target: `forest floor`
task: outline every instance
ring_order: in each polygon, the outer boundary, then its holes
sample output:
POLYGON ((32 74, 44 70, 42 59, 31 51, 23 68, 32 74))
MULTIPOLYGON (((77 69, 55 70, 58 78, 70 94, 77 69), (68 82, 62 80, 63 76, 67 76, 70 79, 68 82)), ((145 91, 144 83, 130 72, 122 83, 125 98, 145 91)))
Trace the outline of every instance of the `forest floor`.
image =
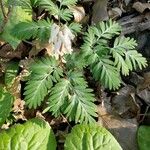
MULTIPOLYGON (((122 77, 124 82, 118 91, 113 92, 105 89, 98 84, 96 84, 91 79, 91 87, 93 87, 97 98, 98 114, 97 122, 101 124, 107 128, 116 138, 123 148, 125 150, 137 150, 137 143, 136 136, 138 127, 142 124, 146 125, 150 125, 150 41, 150 2, 147 0, 85 0, 81 0, 80 5, 84 10, 86 12, 80 11, 76 19, 80 19, 80 17, 84 16, 82 20, 83 25, 96 23, 100 21, 104 21, 110 18, 117 21, 123 28, 122 35, 133 37, 137 40, 138 45, 137 49, 143 56, 147 58, 148 63, 148 67, 143 70, 138 70, 131 73, 126 77, 122 77)), ((56 134, 60 146, 58 149, 62 150, 61 146, 64 142, 64 138, 70 129, 70 127, 74 125, 74 123, 68 123, 66 119, 62 117, 56 119, 46 114, 42 116, 40 112, 40 109, 31 111, 23 110, 24 104, 17 100, 15 105, 14 103, 14 109, 20 109, 20 114, 16 116, 18 122, 24 120, 24 118, 33 118, 34 116, 38 116, 43 117, 49 122, 53 129, 56 134)), ((1 41, 0 42, 0 47, 1 69, 5 68, 5 63, 11 60, 17 60, 21 61, 28 57, 29 53, 28 53, 31 46, 30 43, 23 42, 18 48, 14 51, 10 45, 1 41)), ((2 76, 4 72, 0 72, 0 76, 2 76)), ((88 79, 88 72, 87 77, 88 79)))

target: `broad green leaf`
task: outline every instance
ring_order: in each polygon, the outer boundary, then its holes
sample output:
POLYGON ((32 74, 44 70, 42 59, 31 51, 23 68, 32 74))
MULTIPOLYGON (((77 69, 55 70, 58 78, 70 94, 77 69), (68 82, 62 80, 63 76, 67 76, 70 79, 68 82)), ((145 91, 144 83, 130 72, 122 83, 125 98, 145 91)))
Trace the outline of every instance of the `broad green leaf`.
MULTIPOLYGON (((31 20, 32 16, 31 18, 31 14, 27 13, 25 10, 18 6, 14 6, 14 8, 13 6, 10 14, 8 18, 8 22, 6 24, 4 28, 4 30, 1 34, 0 32, 0 39, 4 40, 4 41, 9 43, 14 49, 16 49, 18 45, 20 42, 21 41, 11 35, 11 31, 13 27, 21 21, 24 21, 31 20)), ((3 18, 1 10, 0 11, 0 25, 2 24, 3 18)), ((6 10, 7 12, 7 7, 6 10)))
POLYGON ((140 126, 138 130, 138 142, 139 150, 149 150, 150 148, 150 126, 148 126, 142 125, 144 126, 140 126))
POLYGON ((119 144, 116 140, 111 134, 111 133, 104 128, 96 125, 77 125, 72 129, 71 133, 67 136, 65 143, 65 150, 122 150, 122 149, 119 144))
POLYGON ((40 119, 32 119, 23 124, 18 124, 12 127, 7 131, 2 131, 4 132, 0 133, 0 149, 5 150, 56 150, 56 142, 53 131, 52 130, 48 123, 40 119))
POLYGON ((19 68, 18 62, 12 61, 10 61, 7 65, 5 72, 5 84, 10 87, 13 83, 15 78, 17 75, 19 68))
POLYGON ((10 93, 6 92, 0 87, 0 126, 3 124, 9 115, 12 107, 14 97, 13 99, 13 97, 10 93))

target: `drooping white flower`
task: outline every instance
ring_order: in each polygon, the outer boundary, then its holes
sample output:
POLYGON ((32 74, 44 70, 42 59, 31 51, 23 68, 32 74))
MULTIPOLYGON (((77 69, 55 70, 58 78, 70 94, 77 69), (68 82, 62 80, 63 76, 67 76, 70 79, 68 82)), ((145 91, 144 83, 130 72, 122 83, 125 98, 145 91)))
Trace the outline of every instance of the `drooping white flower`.
POLYGON ((67 54, 71 54, 73 50, 72 47, 72 41, 75 37, 69 28, 65 25, 64 26, 60 28, 57 24, 54 23, 52 26, 51 31, 51 35, 49 39, 49 44, 51 44, 51 51, 50 55, 54 56, 57 60, 59 57, 63 57, 63 55, 67 54))

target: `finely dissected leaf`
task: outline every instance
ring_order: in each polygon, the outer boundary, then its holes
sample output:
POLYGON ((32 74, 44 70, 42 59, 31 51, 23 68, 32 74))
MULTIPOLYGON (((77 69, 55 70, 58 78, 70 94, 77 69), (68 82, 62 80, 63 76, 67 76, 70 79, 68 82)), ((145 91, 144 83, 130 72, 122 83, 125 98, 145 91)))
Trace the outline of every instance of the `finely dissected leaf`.
POLYGON ((76 4, 76 0, 66 0, 68 1, 64 0, 57 0, 60 1, 60 6, 57 5, 56 2, 54 2, 50 0, 38 0, 38 2, 39 6, 40 6, 46 10, 46 11, 51 12, 49 13, 55 17, 55 18, 59 20, 60 19, 64 20, 65 21, 69 21, 72 17, 72 13, 70 9, 69 8, 70 6, 74 6, 76 4), (65 8, 63 7, 61 6, 65 6, 65 8))
POLYGON ((72 12, 68 9, 63 9, 63 7, 60 11, 60 15, 59 13, 60 18, 64 20, 65 21, 70 21, 70 20, 72 17, 72 12))
POLYGON ((83 77, 82 73, 75 72, 71 72, 67 75, 67 79, 63 79, 58 83, 56 84, 54 88, 52 88, 51 94, 49 100, 49 104, 50 110, 55 116, 59 116, 61 114, 65 114, 69 121, 73 121, 83 123, 91 123, 95 122, 95 121, 93 117, 97 117, 96 111, 96 105, 94 104, 95 98, 94 100, 94 95, 92 94, 92 90, 88 88, 87 84, 83 77))
POLYGON ((130 50, 132 51, 127 51, 125 55, 125 61, 128 65, 130 70, 132 70, 132 68, 137 69, 138 66, 140 69, 147 67, 145 66, 147 66, 147 62, 146 58, 143 57, 142 54, 139 53, 135 50, 130 50), (132 66, 132 67, 129 66, 133 65, 132 66))
POLYGON ((59 7, 54 3, 50 0, 38 0, 38 2, 39 6, 40 6, 46 10, 47 11, 51 12, 52 15, 58 15, 59 11, 59 7))
POLYGON ((68 26, 71 31, 75 34, 81 32, 82 26, 81 24, 72 22, 72 23, 68 25, 70 26, 68 26))
POLYGON ((86 55, 91 55, 92 51, 93 52, 96 45, 96 44, 100 44, 103 45, 103 43, 106 47, 107 41, 109 39, 110 39, 116 35, 118 35, 120 32, 121 28, 118 23, 114 22, 111 20, 107 22, 106 23, 102 22, 97 25, 98 26, 89 27, 88 31, 85 33, 84 42, 84 43, 81 48, 84 54, 84 55, 88 56, 86 55))
POLYGON ((122 38, 116 38, 115 43, 114 41, 114 46, 115 47, 111 48, 111 52, 113 56, 113 57, 115 60, 115 64, 120 71, 121 69, 122 74, 125 75, 129 75, 129 71, 132 71, 133 69, 137 69, 138 66, 141 70, 143 68, 141 67, 146 67, 147 63, 146 59, 139 53, 135 50, 135 48, 137 45, 136 41, 134 39, 130 38, 120 37, 122 38))
POLYGON ((91 92, 93 91, 91 89, 87 88, 84 86, 79 86, 79 85, 74 87, 71 89, 75 91, 74 92, 72 95, 70 95, 67 106, 64 112, 69 120, 69 121, 73 121, 87 124, 88 123, 95 123, 95 121, 93 117, 97 117, 96 110, 97 109, 95 103, 94 105, 95 98, 94 100, 94 96, 91 92))
POLYGON ((138 132, 138 145, 140 150, 149 150, 150 144, 150 126, 143 125, 139 127, 138 132))
POLYGON ((3 124, 9 115, 10 114, 13 103, 13 99, 14 99, 12 95, 10 93, 6 92, 0 87, 0 126, 3 124))
POLYGON ((89 150, 110 150, 108 149, 115 150, 122 150, 121 146, 119 144, 111 134, 111 133, 104 128, 96 125, 76 125, 72 130, 70 134, 67 137, 65 143, 65 150, 84 150, 82 149, 89 150))
POLYGON ((54 60, 56 59, 51 57, 45 57, 47 58, 42 58, 31 65, 30 69, 31 73, 31 74, 26 85, 24 95, 25 95, 25 99, 26 103, 29 107, 30 108, 36 108, 36 107, 41 105, 41 103, 44 99, 47 94, 48 94, 48 90, 53 86, 53 82, 57 82, 60 78, 61 75, 62 77, 62 68, 59 67, 59 65, 58 61, 54 60))
POLYGON ((17 75, 19 69, 19 65, 18 62, 13 61, 9 61, 11 62, 8 62, 5 72, 5 83, 7 86, 11 86, 13 84, 14 80, 17 75))
POLYGON ((52 88, 50 98, 49 97, 50 103, 49 102, 50 111, 56 116, 57 116, 61 114, 61 107, 63 107, 63 105, 67 102, 65 102, 67 97, 69 96, 69 89, 70 83, 69 81, 65 79, 61 79, 61 81, 59 82, 52 88))
POLYGON ((76 4, 78 0, 58 0, 62 3, 60 4, 66 6, 71 6, 76 4))
POLYGON ((94 63, 96 64, 91 65, 91 70, 93 74, 93 76, 95 79, 100 81, 106 88, 112 89, 116 90, 114 89, 118 89, 118 87, 119 87, 121 83, 120 76, 116 68, 114 67, 113 62, 108 59, 100 59, 99 62, 94 63))
POLYGON ((12 35, 13 35, 19 39, 22 40, 33 38, 36 38, 42 41, 44 41, 48 40, 50 36, 51 22, 49 20, 45 21, 47 20, 40 20, 36 22, 32 21, 33 22, 21 22, 16 25, 12 30, 12 35))
POLYGON ((0 149, 7 150, 9 149, 14 150, 56 150, 56 142, 53 131, 52 130, 48 123, 40 119, 32 119, 23 124, 18 124, 14 126, 11 127, 8 131, 4 131, 0 133, 0 149))
POLYGON ((92 29, 97 30, 96 34, 98 37, 99 38, 103 38, 110 39, 116 35, 118 35, 119 34, 121 30, 121 27, 117 22, 110 20, 109 21, 105 23, 103 22, 99 23, 96 27, 97 27, 97 29, 95 28, 92 29))
POLYGON ((124 75, 128 75, 130 70, 131 71, 137 68, 138 67, 141 69, 147 66, 147 62, 145 58, 139 53, 134 49, 137 45, 137 44, 135 40, 131 38, 120 37, 115 39, 113 47, 111 48, 108 40, 112 39, 114 36, 119 34, 121 29, 120 28, 119 24, 110 20, 107 22, 102 22, 100 23, 96 26, 89 27, 88 31, 85 34, 84 43, 81 48, 82 52, 82 57, 79 58, 85 60, 85 64, 82 66, 90 66, 92 72, 95 79, 100 81, 106 88, 113 89, 113 90, 118 89, 121 83, 121 73, 124 75))

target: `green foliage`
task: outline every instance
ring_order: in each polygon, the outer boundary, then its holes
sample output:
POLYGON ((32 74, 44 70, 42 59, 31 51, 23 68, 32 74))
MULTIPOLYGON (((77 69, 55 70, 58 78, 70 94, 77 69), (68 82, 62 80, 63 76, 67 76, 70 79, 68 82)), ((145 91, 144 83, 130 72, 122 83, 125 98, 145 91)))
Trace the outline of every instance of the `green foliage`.
POLYGON ((12 31, 12 35, 13 35, 19 39, 22 40, 33 38, 40 39, 38 40, 44 41, 48 40, 48 39, 50 35, 51 22, 49 20, 45 21, 47 20, 40 20, 36 22, 32 21, 33 22, 21 22, 14 27, 12 31))
MULTIPOLYGON (((83 67, 89 66, 95 80, 97 80, 107 88, 115 90, 118 89, 121 83, 121 74, 128 75, 131 70, 138 68, 146 67, 146 59, 140 54, 135 50, 136 42, 132 39, 123 37, 117 38, 114 41, 113 47, 111 47, 108 40, 112 40, 113 42, 113 37, 120 34, 120 28, 119 24, 111 21, 99 23, 97 26, 89 27, 88 32, 85 33, 84 43, 81 48, 81 53, 74 53, 65 57, 66 62, 65 66, 63 63, 63 70, 62 67, 62 63, 58 64, 54 58, 48 58, 40 60, 36 63, 30 68, 31 74, 25 88, 25 100, 27 105, 31 108, 37 108, 48 94, 50 93, 48 106, 46 110, 49 109, 55 117, 62 115, 66 116, 69 121, 73 121, 83 123, 92 123, 97 115, 96 105, 94 103, 95 100, 91 90, 86 82, 82 73, 83 67), (55 66, 53 71, 49 70, 51 67, 51 60, 56 62, 52 64, 55 66), (64 70, 64 78, 59 79, 64 70), (71 70, 77 70, 75 71, 69 71, 71 70), (53 86, 53 81, 55 83, 53 86)), ((72 23, 68 25, 77 33, 80 29, 79 24, 72 23)))
POLYGON ((137 138, 138 140, 138 145, 140 150, 149 150, 150 144, 150 126, 147 126, 143 125, 139 127, 138 132, 137 138))
POLYGON ((96 26, 90 27, 89 28, 87 33, 85 33, 84 43, 82 47, 81 46, 83 58, 87 61, 86 65, 90 65, 91 71, 93 73, 93 77, 101 83, 107 88, 112 89, 118 89, 121 83, 121 74, 125 75, 129 75, 129 71, 131 71, 138 68, 138 66, 141 70, 142 68, 147 66, 147 62, 145 58, 135 50, 135 49, 137 45, 136 41, 133 39, 122 37, 118 37, 115 39, 113 47, 111 47, 108 40, 112 39, 115 35, 119 35, 121 27, 120 28, 119 24, 111 20, 105 23, 104 22, 100 23, 96 26))
POLYGON ((12 127, 8 130, 1 133, 0 134, 0 149, 7 150, 9 149, 14 150, 52 150, 56 150, 56 142, 53 131, 52 130, 48 123, 40 119, 32 119, 23 124, 18 124, 12 127))
POLYGON ((59 19, 61 19, 65 21, 69 21, 72 17, 72 13, 70 9, 69 8, 70 6, 74 6, 76 4, 77 0, 56 0, 56 2, 51 1, 53 0, 38 0, 38 5, 40 6, 50 13, 50 14, 59 19), (60 2, 60 6, 56 5, 58 4, 55 3, 59 1, 60 2))
MULTIPOLYGON (((75 121, 75 123, 92 123, 97 115, 96 105, 94 104, 95 100, 92 89, 89 88, 83 73, 83 69, 86 68, 90 69, 94 79, 107 88, 111 90, 115 90, 119 88, 122 82, 121 75, 128 75, 134 69, 141 69, 147 65, 146 59, 139 53, 136 50, 137 42, 133 39, 120 36, 121 30, 121 26, 116 22, 111 20, 97 24, 88 28, 83 40, 83 44, 80 51, 73 51, 74 49, 72 42, 78 34, 82 35, 82 27, 80 24, 73 21, 73 13, 71 8, 76 6, 77 0, 24 0, 16 1, 9 0, 7 5, 11 5, 13 8, 22 7, 21 9, 30 14, 34 20, 30 21, 23 20, 14 24, 13 29, 11 26, 11 36, 21 40, 34 40, 38 41, 34 48, 40 50, 39 48, 46 49, 48 54, 57 58, 57 60, 52 57, 44 57, 35 61, 30 67, 30 74, 24 90, 25 101, 27 106, 30 108, 37 108, 45 100, 45 104, 49 103, 45 110, 49 110, 56 117, 63 115, 70 121, 75 121), (39 16, 34 16, 35 12, 40 9, 39 16), (42 15, 41 12, 45 12, 42 15)), ((11 81, 13 77, 9 78, 9 68, 7 68, 5 76, 5 80, 7 83, 11 81)), ((73 45, 77 46, 79 45, 75 44, 73 45)))
MULTIPOLYGON (((120 150, 122 149, 113 136, 104 128, 94 125, 97 114, 97 107, 95 103, 96 100, 89 83, 91 80, 91 75, 89 72, 87 77, 84 76, 86 69, 91 71, 93 78, 105 87, 111 90, 115 90, 119 88, 122 82, 121 75, 128 75, 134 69, 141 69, 147 66, 147 60, 139 53, 136 50, 137 43, 134 39, 121 36, 121 27, 117 22, 110 20, 88 27, 87 32, 84 29, 84 38, 82 42, 82 33, 83 35, 82 25, 73 21, 75 15, 74 14, 72 8, 76 8, 77 0, 5 0, 4 8, 7 12, 10 8, 10 14, 3 15, 2 10, 0 10, 0 30, 3 29, 0 35, 0 40, 7 42, 15 49, 22 40, 32 45, 32 49, 29 54, 29 58, 34 52, 35 56, 39 51, 44 49, 46 52, 42 58, 37 58, 32 64, 28 63, 28 58, 24 63, 25 68, 21 73, 22 77, 28 68, 29 74, 25 86, 23 95, 27 106, 35 109, 39 106, 44 109, 43 113, 49 111, 49 113, 57 117, 62 116, 71 121, 85 125, 77 125, 67 137, 65 144, 65 150, 80 150, 84 149, 89 150, 104 150, 109 149, 120 150), (82 45, 80 49, 78 48, 81 43, 82 45), (37 53, 33 51, 37 49, 37 53), (25 40, 31 40, 29 42, 25 40)), ((0 133, 0 149, 7 150, 7 149, 18 150, 24 149, 27 150, 56 150, 56 141, 53 133, 48 123, 40 119, 32 119, 23 124, 15 125, 8 130, 0 133)), ((14 98, 11 94, 5 91, 4 88, 0 88, 0 126, 3 125, 8 118, 12 109, 14 98)), ((12 88, 19 69, 19 64, 11 60, 6 67, 4 79, 6 87, 8 90, 12 88)), ((143 139, 149 129, 146 127, 140 127, 138 134, 139 146, 142 150, 146 150, 149 141, 143 139)), ((14 109, 11 115, 16 117, 13 113, 14 109)), ((24 117, 22 113, 21 115, 22 119, 24 117)))
POLYGON ((5 85, 8 87, 12 86, 13 82, 14 82, 15 78, 17 75, 19 69, 19 65, 18 62, 12 61, 8 62, 8 63, 6 67, 5 74, 5 85))
MULTIPOLYGON (((2 33, 0 33, 0 39, 7 42, 8 42, 15 50, 21 41, 19 40, 11 34, 12 30, 16 24, 17 24, 22 21, 22 22, 24 21, 31 20, 31 15, 24 11, 21 7, 17 6, 15 6, 11 8, 11 12, 9 16, 8 15, 8 20, 6 24, 5 23, 5 27, 4 25, 1 26, 4 26, 4 29, 2 33)), ((0 8, 0 27, 2 23, 3 25, 4 19, 3 15, 2 13, 0 8)), ((4 8, 7 10, 7 7, 4 8)))
POLYGON ((40 60, 34 61, 36 62, 32 64, 30 68, 31 72, 30 77, 29 75, 28 81, 25 88, 25 92, 24 92, 26 104, 30 107, 28 108, 36 108, 36 107, 41 105, 41 103, 44 99, 47 94, 48 94, 48 90, 53 86, 53 82, 55 82, 59 81, 60 77, 61 75, 62 77, 62 68, 58 66, 59 64, 59 62, 55 60, 55 59, 51 57, 46 57, 48 58, 41 58, 40 60))
POLYGON ((89 150, 106 150, 110 149, 115 150, 122 150, 122 149, 119 144, 111 134, 111 133, 104 128, 96 125, 76 125, 72 130, 70 134, 67 137, 65 143, 65 150, 84 150, 82 149, 89 150))
POLYGON ((82 26, 80 24, 73 22, 70 24, 68 25, 70 26, 68 26, 73 33, 76 34, 80 32, 81 32, 82 26))
POLYGON ((24 9, 28 10, 28 12, 31 12, 33 7, 36 7, 37 5, 38 0, 8 0, 8 4, 11 6, 20 6, 24 9))
POLYGON ((13 103, 14 98, 13 97, 10 93, 6 92, 5 90, 0 87, 0 126, 5 122, 11 111, 11 110, 13 103))
POLYGON ((49 104, 50 110, 56 117, 60 115, 61 113, 64 114, 65 114, 69 121, 73 121, 83 123, 93 123, 95 122, 93 118, 93 117, 97 117, 96 110, 96 106, 93 102, 95 101, 94 96, 91 89, 89 89, 87 83, 83 77, 82 73, 74 72, 69 72, 68 76, 64 79, 63 79, 52 88, 51 94, 49 100, 50 101, 49 104))
POLYGON ((133 39, 122 37, 120 38, 116 38, 116 40, 115 40, 113 48, 111 48, 111 52, 113 56, 113 57, 115 60, 115 62, 114 62, 118 69, 123 75, 129 75, 129 71, 131 70, 132 71, 133 69, 137 69, 138 66, 141 70, 143 68, 141 67, 146 67, 147 63, 146 65, 146 59, 142 57, 142 55, 135 50, 135 49, 137 45, 136 41, 133 39))

